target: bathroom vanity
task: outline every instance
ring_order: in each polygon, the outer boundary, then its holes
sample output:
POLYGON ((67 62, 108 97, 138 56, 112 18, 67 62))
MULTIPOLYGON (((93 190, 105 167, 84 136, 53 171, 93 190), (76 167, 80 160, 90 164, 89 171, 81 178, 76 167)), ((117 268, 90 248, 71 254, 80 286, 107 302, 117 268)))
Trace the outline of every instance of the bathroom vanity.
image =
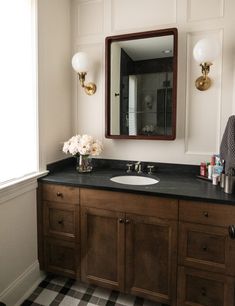
POLYGON ((232 234, 228 232, 228 227, 235 223, 235 196, 224 194, 217 186, 204 181, 198 180, 195 176, 185 172, 177 176, 159 171, 157 175, 160 180, 158 184, 147 186, 130 186, 118 184, 110 181, 111 176, 120 174, 120 170, 98 170, 88 174, 78 174, 72 169, 65 168, 40 179, 38 190, 38 235, 40 268, 45 271, 80 279, 84 282, 120 291, 129 293, 169 305, 188 306, 235 306, 234 296, 235 280, 235 241, 232 234))

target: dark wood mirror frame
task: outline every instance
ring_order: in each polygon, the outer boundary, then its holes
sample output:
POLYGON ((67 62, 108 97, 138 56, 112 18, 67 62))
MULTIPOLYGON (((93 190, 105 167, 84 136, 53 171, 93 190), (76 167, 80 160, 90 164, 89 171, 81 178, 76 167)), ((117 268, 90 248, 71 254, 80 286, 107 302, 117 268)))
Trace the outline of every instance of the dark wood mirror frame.
POLYGON ((176 28, 169 28, 160 30, 150 31, 135 33, 106 37, 105 44, 105 137, 113 139, 134 139, 157 140, 174 140, 176 136, 176 115, 177 93, 177 66, 178 36, 178 32, 176 28), (173 35, 173 60, 172 64, 173 68, 173 76, 172 99, 172 126, 171 124, 172 131, 171 135, 111 135, 111 112, 110 86, 111 80, 111 45, 113 42, 117 42, 133 40, 149 38, 165 36, 168 35, 173 35))

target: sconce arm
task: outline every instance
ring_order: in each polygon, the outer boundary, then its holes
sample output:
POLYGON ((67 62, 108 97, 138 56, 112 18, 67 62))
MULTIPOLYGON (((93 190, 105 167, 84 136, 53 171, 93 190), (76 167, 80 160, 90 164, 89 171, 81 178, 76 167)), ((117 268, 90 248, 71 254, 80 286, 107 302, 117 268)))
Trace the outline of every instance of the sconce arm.
POLYGON ((195 84, 196 88, 201 91, 207 90, 211 85, 211 80, 208 76, 210 70, 210 66, 213 64, 210 62, 204 62, 200 64, 202 73, 202 74, 203 75, 196 79, 195 84))
POLYGON ((210 62, 205 62, 200 64, 202 70, 202 74, 205 79, 206 79, 210 71, 210 66, 213 64, 210 62))
POLYGON ((85 90, 86 94, 91 95, 93 95, 96 91, 96 86, 95 84, 90 82, 91 83, 85 84, 85 77, 87 73, 85 72, 80 72, 82 73, 78 73, 79 79, 81 86, 85 90))
POLYGON ((87 73, 85 72, 83 72, 79 73, 78 71, 79 80, 82 88, 83 87, 84 88, 85 84, 84 86, 85 78, 85 77, 87 73))

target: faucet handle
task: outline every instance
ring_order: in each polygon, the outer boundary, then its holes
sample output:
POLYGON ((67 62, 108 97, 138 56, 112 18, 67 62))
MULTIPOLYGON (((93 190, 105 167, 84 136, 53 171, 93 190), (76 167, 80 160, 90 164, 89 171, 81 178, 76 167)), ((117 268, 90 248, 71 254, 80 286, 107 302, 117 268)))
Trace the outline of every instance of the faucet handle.
POLYGON ((148 175, 149 173, 151 176, 152 172, 153 168, 154 170, 154 166, 152 165, 148 165, 147 167, 148 171, 148 175))
POLYGON ((139 170, 140 168, 141 170, 141 162, 139 161, 135 163, 135 171, 138 172, 139 170))
POLYGON ((140 161, 139 160, 136 164, 135 162, 135 171, 139 174, 143 173, 142 172, 142 165, 140 161))
POLYGON ((128 173, 132 172, 131 167, 132 169, 133 164, 129 163, 128 163, 125 165, 129 168, 125 171, 128 173))

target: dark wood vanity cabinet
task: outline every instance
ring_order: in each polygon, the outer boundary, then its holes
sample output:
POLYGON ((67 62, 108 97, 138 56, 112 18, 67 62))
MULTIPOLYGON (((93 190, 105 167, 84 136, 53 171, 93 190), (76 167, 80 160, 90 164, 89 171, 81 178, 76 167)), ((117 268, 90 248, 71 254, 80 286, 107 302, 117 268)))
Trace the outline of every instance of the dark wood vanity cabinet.
POLYGON ((40 196, 40 206, 38 209, 38 229, 39 235, 38 239, 39 243, 39 258, 40 266, 46 271, 55 273, 75 278, 80 277, 80 258, 79 217, 79 188, 69 187, 60 185, 46 184, 40 184, 39 186, 40 196))
POLYGON ((88 282, 99 285, 152 299, 152 300, 172 305, 176 305, 176 281, 177 259, 177 201, 146 196, 105 191, 85 189, 81 189, 81 228, 82 238, 81 242, 82 254, 81 260, 82 272, 82 280, 88 282))
POLYGON ((39 260, 41 269, 58 274, 80 279, 85 282, 147 298, 151 300, 173 306, 235 306, 235 239, 230 238, 227 227, 235 223, 235 207, 227 205, 162 198, 148 195, 80 188, 44 183, 39 183, 38 194, 38 228, 39 260))
POLYGON ((179 201, 179 257, 178 280, 178 306, 189 306, 193 305, 208 306, 231 306, 235 305, 234 295, 235 275, 235 241, 229 237, 228 230, 228 226, 234 223, 235 219, 235 212, 234 207, 199 202, 179 201))

